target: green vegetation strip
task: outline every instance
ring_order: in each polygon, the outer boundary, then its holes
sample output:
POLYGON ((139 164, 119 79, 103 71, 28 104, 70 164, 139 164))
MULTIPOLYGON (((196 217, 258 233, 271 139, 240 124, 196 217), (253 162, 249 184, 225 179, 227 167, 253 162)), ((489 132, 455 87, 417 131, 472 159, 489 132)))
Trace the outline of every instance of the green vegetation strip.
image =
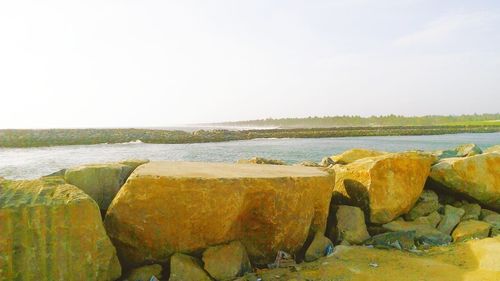
POLYGON ((500 125, 453 125, 451 126, 398 126, 376 127, 350 127, 328 128, 288 129, 246 130, 241 131, 221 130, 201 130, 193 132, 145 129, 59 129, 37 130, 0 130, 0 147, 36 147, 66 145, 81 145, 107 143, 125 143, 139 140, 145 143, 168 144, 215 142, 238 140, 246 140, 260 138, 315 138, 338 137, 369 136, 427 135, 451 134, 460 133, 485 133, 500 132, 500 125))

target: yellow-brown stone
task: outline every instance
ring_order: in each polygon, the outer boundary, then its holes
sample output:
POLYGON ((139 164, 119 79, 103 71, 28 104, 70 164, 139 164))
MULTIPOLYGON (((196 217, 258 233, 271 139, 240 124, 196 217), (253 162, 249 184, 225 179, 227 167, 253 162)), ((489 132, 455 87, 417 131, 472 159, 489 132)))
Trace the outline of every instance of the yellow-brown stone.
POLYGON ((362 149, 352 149, 344 152, 338 155, 331 156, 330 158, 337 164, 348 164, 357 161, 357 160, 369 157, 373 157, 383 155, 388 153, 386 152, 378 151, 374 150, 362 149))
POLYGON ((334 191, 334 197, 335 203, 358 206, 364 210, 370 222, 379 224, 386 223, 403 214, 407 213, 413 206, 419 197, 421 193, 430 170, 430 166, 433 160, 432 156, 423 153, 413 152, 407 152, 403 153, 395 153, 387 154, 375 157, 370 157, 359 160, 347 165, 335 165, 336 181, 334 191))
POLYGON ((453 241, 458 242, 463 241, 468 239, 472 239, 476 238, 477 239, 484 238, 488 237, 491 227, 489 223, 481 221, 473 220, 466 220, 468 221, 463 221, 459 223, 455 229, 452 234, 453 241))
POLYGON ((464 158, 451 158, 445 159, 433 166, 430 175, 432 182, 442 188, 471 197, 483 204, 496 210, 500 210, 500 153, 484 153, 482 154, 464 158))
POLYGON ((32 280, 48 281, 55 280, 75 281, 88 280, 116 280, 121 274, 121 268, 114 248, 103 227, 98 206, 89 196, 75 186, 62 183, 62 179, 46 179, 29 181, 1 181, 0 186, 0 280, 4 281, 17 280, 15 281, 32 280))
POLYGON ((253 263, 266 263, 273 262, 278 250, 294 253, 300 250, 310 233, 325 231, 334 179, 333 175, 317 168, 293 166, 180 162, 151 162, 139 167, 130 177, 111 204, 105 219, 105 225, 109 235, 116 246, 120 259, 127 264, 141 264, 147 261, 166 262, 174 252, 188 253, 204 249, 210 246, 238 240, 244 244, 253 263))

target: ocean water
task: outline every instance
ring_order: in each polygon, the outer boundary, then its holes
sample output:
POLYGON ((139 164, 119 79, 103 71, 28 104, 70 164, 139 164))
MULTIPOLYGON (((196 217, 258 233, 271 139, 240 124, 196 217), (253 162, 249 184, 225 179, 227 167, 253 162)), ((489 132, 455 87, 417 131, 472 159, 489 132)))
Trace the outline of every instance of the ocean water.
POLYGON ((483 133, 481 134, 463 134, 420 136, 351 137, 339 138, 271 139, 261 139, 215 143, 187 144, 146 144, 138 142, 122 144, 110 144, 63 146, 38 148, 0 148, 0 176, 10 179, 35 178, 66 168, 86 163, 98 163, 135 158, 155 160, 176 160, 222 162, 234 162, 240 159, 258 156, 283 160, 290 164, 306 160, 310 160, 318 162, 324 157, 339 153, 352 148, 366 148, 386 151, 423 150, 430 151, 453 148, 460 144, 469 143, 475 143, 483 149, 493 145, 500 144, 500 133, 483 133))

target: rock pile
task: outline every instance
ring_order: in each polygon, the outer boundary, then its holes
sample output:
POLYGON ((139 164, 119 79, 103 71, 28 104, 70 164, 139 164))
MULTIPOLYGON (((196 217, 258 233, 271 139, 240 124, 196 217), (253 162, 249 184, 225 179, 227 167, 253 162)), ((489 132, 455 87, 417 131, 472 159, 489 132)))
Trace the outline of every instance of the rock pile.
POLYGON ((116 163, 88 165, 62 170, 39 180, 25 181, 12 181, 0 178, 0 280, 174 280, 376 280, 381 276, 403 276, 407 280, 468 280, 466 276, 476 276, 480 280, 498 280, 500 266, 500 149, 496 146, 483 151, 471 143, 451 150, 429 153, 415 151, 394 153, 356 149, 324 159, 320 164, 308 161, 290 167, 281 161, 258 158, 238 164, 175 162, 153 162, 133 160, 116 163), (98 212, 105 214, 104 222, 98 212))

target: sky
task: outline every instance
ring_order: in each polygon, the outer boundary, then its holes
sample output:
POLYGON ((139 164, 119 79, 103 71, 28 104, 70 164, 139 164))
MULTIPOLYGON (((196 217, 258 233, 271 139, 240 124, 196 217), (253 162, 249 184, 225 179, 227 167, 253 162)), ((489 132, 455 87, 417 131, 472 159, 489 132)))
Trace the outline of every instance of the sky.
POLYGON ((158 127, 185 124, 269 118, 338 115, 359 115, 363 116, 393 114, 406 115, 500 113, 500 1, 468 0, 379 0, 295 1, 291 0, 221 1, 161 1, 137 0, 33 1, 0 1, 0 128, 137 127, 158 127))

